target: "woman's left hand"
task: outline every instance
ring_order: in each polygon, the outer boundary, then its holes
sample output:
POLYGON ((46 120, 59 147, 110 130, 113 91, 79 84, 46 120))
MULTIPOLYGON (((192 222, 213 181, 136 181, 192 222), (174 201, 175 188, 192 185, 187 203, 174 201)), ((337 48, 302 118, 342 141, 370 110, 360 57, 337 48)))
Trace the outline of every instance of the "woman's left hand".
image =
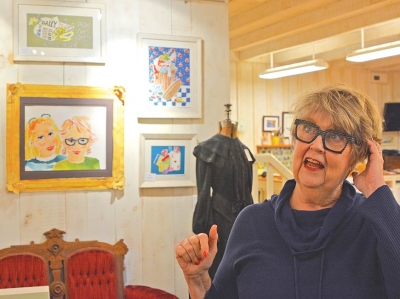
POLYGON ((383 174, 383 164, 382 149, 378 142, 369 139, 368 143, 370 154, 366 166, 365 170, 361 173, 353 173, 353 180, 355 187, 363 193, 367 198, 376 190, 381 186, 385 185, 383 174))

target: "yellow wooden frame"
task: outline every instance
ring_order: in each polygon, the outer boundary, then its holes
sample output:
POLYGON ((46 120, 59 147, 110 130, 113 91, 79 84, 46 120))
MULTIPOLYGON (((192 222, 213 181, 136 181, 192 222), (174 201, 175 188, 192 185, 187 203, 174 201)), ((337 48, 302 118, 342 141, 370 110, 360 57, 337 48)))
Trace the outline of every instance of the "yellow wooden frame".
POLYGON ((6 141, 7 155, 6 153, 7 165, 7 191, 13 192, 17 194, 20 192, 32 192, 66 190, 91 190, 114 189, 122 190, 125 184, 124 171, 124 106, 125 88, 118 86, 110 89, 106 89, 97 87, 73 86, 37 85, 24 85, 20 83, 7 85, 7 120, 6 141), (56 178, 25 180, 21 180, 20 175, 20 152, 21 148, 20 141, 20 97, 31 97, 69 99, 97 99, 112 100, 113 112, 113 131, 112 177, 107 177, 56 178))

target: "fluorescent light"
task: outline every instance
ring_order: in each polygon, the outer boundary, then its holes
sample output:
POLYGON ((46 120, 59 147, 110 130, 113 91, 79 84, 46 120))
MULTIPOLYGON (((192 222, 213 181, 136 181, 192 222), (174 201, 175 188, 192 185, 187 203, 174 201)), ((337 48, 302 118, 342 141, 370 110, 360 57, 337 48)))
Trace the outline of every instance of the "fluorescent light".
POLYGON ((363 62, 383 58, 398 55, 400 55, 400 40, 395 42, 389 43, 371 47, 367 48, 363 48, 355 51, 348 55, 347 54, 346 60, 354 62, 363 62))
POLYGON ((330 65, 322 59, 315 59, 308 61, 302 62, 289 65, 278 67, 268 69, 260 74, 259 77, 263 79, 273 79, 288 76, 306 73, 327 69, 330 65))

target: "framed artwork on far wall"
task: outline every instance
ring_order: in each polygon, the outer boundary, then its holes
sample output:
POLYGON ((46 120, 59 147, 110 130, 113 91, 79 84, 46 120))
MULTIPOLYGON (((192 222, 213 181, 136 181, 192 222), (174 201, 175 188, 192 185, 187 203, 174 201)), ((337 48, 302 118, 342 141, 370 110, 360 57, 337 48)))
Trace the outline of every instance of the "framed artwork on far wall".
POLYGON ((390 149, 394 150, 399 148, 398 145, 398 136, 399 136, 398 132, 394 132, 390 131, 391 132, 383 132, 382 137, 382 144, 381 142, 382 149, 386 149, 390 150, 390 149))
POLYGON ((14 61, 21 61, 71 62, 96 63, 106 63, 106 18, 105 4, 94 3, 53 1, 21 0, 13 0, 14 8, 14 61))
POLYGON ((136 105, 139 109, 138 118, 201 118, 202 96, 202 39, 195 37, 169 36, 150 34, 138 34, 138 46, 139 52, 137 61, 139 65, 136 75, 141 84, 139 85, 141 89, 140 96, 136 105))
POLYGON ((279 118, 279 116, 263 116, 263 132, 268 132, 275 131, 280 129, 279 118))
POLYGON ((140 188, 175 187, 182 187, 195 186, 196 182, 195 173, 195 159, 192 153, 196 143, 196 135, 192 134, 142 134, 140 138, 140 182, 139 184, 140 188))
POLYGON ((293 114, 292 114, 289 112, 282 112, 282 134, 284 138, 291 138, 291 126, 294 121, 293 118, 293 114))
POLYGON ((80 86, 32 85, 16 83, 7 85, 7 90, 6 165, 6 190, 14 193, 27 192, 74 190, 84 190, 123 189, 125 181, 124 176, 124 97, 125 91, 123 87, 105 88, 80 86))

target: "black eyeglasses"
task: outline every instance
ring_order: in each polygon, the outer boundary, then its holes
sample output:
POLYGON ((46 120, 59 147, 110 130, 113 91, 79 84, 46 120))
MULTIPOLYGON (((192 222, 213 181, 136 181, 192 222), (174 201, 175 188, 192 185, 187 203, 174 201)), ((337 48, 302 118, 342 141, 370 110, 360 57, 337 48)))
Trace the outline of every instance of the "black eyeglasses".
POLYGON ((65 139, 65 141, 66 145, 71 146, 75 145, 76 142, 81 145, 85 145, 89 142, 89 138, 80 138, 76 139, 70 138, 69 138, 65 139))
POLYGON ((356 139, 348 134, 332 130, 328 130, 324 131, 319 129, 319 127, 314 124, 304 120, 296 119, 294 123, 296 126, 295 131, 295 135, 296 139, 302 142, 309 144, 312 142, 320 135, 322 136, 323 146, 326 150, 336 153, 341 154, 346 148, 348 143, 351 142, 357 144, 356 139))

